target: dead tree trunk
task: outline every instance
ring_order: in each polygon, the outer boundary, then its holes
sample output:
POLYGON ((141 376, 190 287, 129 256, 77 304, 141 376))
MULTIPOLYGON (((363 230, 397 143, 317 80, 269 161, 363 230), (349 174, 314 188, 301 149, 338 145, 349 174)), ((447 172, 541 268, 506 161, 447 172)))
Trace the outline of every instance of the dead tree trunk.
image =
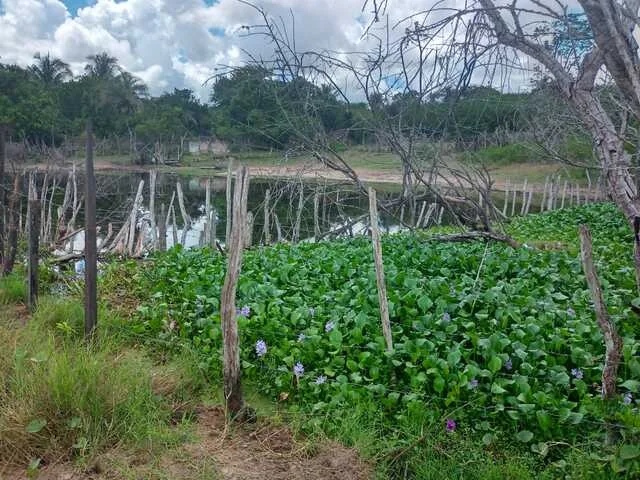
POLYGON ((379 230, 376 193, 374 189, 369 187, 369 198, 370 218, 374 258, 376 273, 377 286, 382 327, 383 334, 386 342, 387 351, 393 350, 393 344, 390 323, 383 262, 381 243, 379 230))
POLYGON ((240 353, 235 299, 238 280, 241 268, 244 245, 244 231, 246 223, 249 180, 247 167, 242 167, 238 172, 236 178, 236 186, 234 194, 233 225, 230 240, 227 245, 227 250, 229 254, 227 270, 221 296, 221 314, 223 338, 223 362, 224 394, 227 412, 234 418, 238 418, 243 410, 244 404, 241 387, 240 353))
POLYGON ((164 201, 160 206, 160 221, 158 227, 158 234, 159 240, 158 242, 159 250, 163 252, 166 251, 166 240, 167 232, 166 211, 164 201))
POLYGON ((154 169, 150 173, 150 201, 149 205, 150 215, 150 224, 152 239, 152 246, 153 250, 158 250, 158 235, 156 222, 155 205, 155 200, 157 177, 158 171, 154 169))
POLYGON ((84 327, 85 339, 92 339, 97 323, 97 244, 96 221, 96 182, 94 173, 93 156, 93 143, 92 122, 88 119, 86 129, 86 136, 85 191, 85 306, 84 310, 85 314, 84 327))
POLYGON ((5 193, 4 182, 6 158, 6 135, 4 126, 0 124, 0 261, 2 263, 5 249, 4 231, 5 203, 5 193))

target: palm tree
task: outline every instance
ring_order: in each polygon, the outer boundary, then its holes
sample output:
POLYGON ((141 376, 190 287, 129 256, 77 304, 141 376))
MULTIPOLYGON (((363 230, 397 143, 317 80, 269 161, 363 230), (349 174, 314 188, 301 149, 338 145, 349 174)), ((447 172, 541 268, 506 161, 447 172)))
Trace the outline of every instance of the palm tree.
POLYGON ((85 71, 88 76, 102 79, 113 78, 117 76, 121 73, 121 68, 118 64, 117 58, 110 56, 106 51, 98 54, 89 56, 87 58, 90 62, 85 67, 85 71))
POLYGON ((130 93, 134 95, 138 98, 142 98, 148 96, 148 89, 146 85, 141 79, 135 76, 128 72, 123 70, 119 77, 120 82, 125 91, 130 93))
POLYGON ((47 86, 51 86, 63 82, 64 80, 72 75, 69 65, 58 58, 52 57, 48 52, 46 56, 42 56, 39 52, 33 57, 38 61, 29 67, 30 72, 34 75, 47 86))

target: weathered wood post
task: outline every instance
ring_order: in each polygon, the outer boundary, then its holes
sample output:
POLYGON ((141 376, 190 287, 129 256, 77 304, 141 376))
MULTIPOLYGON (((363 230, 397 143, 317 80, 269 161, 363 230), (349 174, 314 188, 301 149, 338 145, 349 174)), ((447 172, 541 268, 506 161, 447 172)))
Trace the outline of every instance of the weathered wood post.
POLYGON ((29 181, 29 210, 27 219, 28 239, 28 254, 27 277, 27 305, 31 312, 35 311, 37 303, 38 293, 39 243, 40 227, 39 223, 40 215, 40 204, 35 183, 35 177, 31 173, 29 181))
POLYGON ((166 251, 166 240, 167 232, 166 211, 165 204, 163 201, 160 206, 160 221, 158 227, 158 247, 160 251, 166 251))
MULTIPOLYGON (((138 211, 142 202, 143 196, 144 180, 140 180, 137 191, 132 208, 129 220, 129 224, 127 244, 127 248, 128 254, 132 256, 134 252, 134 245, 138 211)), ((86 197, 85 200, 86 203, 86 197)))
POLYGON ((221 295, 221 316, 223 339, 223 371, 225 404, 227 411, 233 418, 237 418, 243 409, 244 403, 241 388, 241 370, 239 341, 235 298, 238 280, 241 269, 245 237, 244 232, 246 225, 249 178, 247 167, 241 167, 237 173, 234 195, 232 228, 230 240, 227 244, 228 258, 227 269, 221 295))
POLYGON ((527 186, 528 180, 529 179, 525 178, 523 183, 522 198, 522 203, 521 208, 520 215, 523 216, 525 215, 527 200, 527 186))
POLYGON ((181 242, 183 245, 186 244, 186 238, 187 234, 190 229, 192 224, 192 220, 186 209, 184 199, 184 195, 181 183, 178 180, 176 187, 178 202, 184 226, 181 238, 181 242))
POLYGON ((565 202, 568 184, 568 181, 566 180, 565 179, 562 194, 561 203, 560 208, 563 209, 565 208, 565 202))
POLYGON ((9 221, 7 237, 7 253, 3 260, 3 274, 6 275, 10 274, 13 270, 17 250, 18 228, 18 208, 20 192, 21 175, 16 174, 14 180, 14 184, 12 193, 9 199, 8 212, 9 221))
POLYGON ((254 217, 252 212, 247 212, 247 223, 244 235, 245 244, 245 248, 250 248, 253 243, 253 235, 254 217))
POLYGON ((265 194, 263 213, 264 219, 263 231, 264 243, 266 245, 271 245, 270 225, 271 221, 270 220, 270 213, 269 206, 270 202, 271 194, 270 188, 267 188, 265 194))
POLYGON ((301 182, 299 193, 298 204, 295 222, 292 235, 292 243, 296 244, 299 240, 302 214, 304 206, 304 186, 301 182))
POLYGON ((158 170, 154 169, 150 171, 150 200, 149 204, 150 216, 150 225, 152 237, 152 248, 157 251, 158 248, 158 234, 156 220, 155 203, 156 187, 158 170))
POLYGON ((319 204, 320 198, 317 189, 315 190, 314 197, 313 215, 314 223, 314 230, 315 242, 319 239, 321 234, 319 222, 319 204))
POLYGON ((546 206, 547 192, 549 178, 545 176, 545 181, 543 189, 543 195, 540 208, 540 212, 544 211, 546 206))
POLYGON ((97 322, 97 244, 96 221, 96 182, 94 173, 93 156, 93 142, 92 121, 88 119, 86 129, 86 135, 85 192, 85 309, 85 320, 84 324, 85 338, 89 339, 93 336, 97 322))
POLYGON ((229 158, 227 170, 226 185, 226 189, 225 193, 226 197, 226 220, 225 243, 227 243, 230 241, 232 224, 232 190, 233 160, 229 158))
POLYGON ((205 193, 205 217, 206 219, 204 227, 205 240, 205 245, 209 246, 211 243, 211 225, 210 227, 211 219, 211 179, 207 178, 206 182, 205 193))
POLYGON ((514 189, 512 193, 511 216, 512 218, 515 214, 515 210, 517 198, 517 189, 514 183, 514 189))
POLYGON ((368 193, 369 197, 370 219, 374 259, 375 265, 379 304, 383 333, 388 351, 393 350, 393 344, 389 316, 388 304, 383 263, 382 251, 378 221, 378 217, 376 193, 374 189, 369 186, 368 193))
POLYGON ((504 217, 507 217, 509 198, 509 180, 507 179, 505 183, 505 196, 503 208, 502 213, 504 217))
MULTIPOLYGON (((621 359, 623 345, 623 341, 610 319, 604 300, 600 282, 592 259, 592 243, 590 229, 585 225, 581 225, 579 230, 580 236, 582 265, 590 292, 598 325, 603 335, 605 346, 605 360, 602 372, 602 399, 609 400, 614 398, 616 391, 617 370, 621 359)), ((614 443, 617 437, 617 433, 612 424, 609 428, 607 437, 608 443, 614 443)))

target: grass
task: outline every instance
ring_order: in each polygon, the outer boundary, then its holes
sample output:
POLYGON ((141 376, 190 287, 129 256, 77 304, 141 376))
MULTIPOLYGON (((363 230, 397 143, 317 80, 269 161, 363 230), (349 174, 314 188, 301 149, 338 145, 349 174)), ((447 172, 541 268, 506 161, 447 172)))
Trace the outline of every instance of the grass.
POLYGON ((26 293, 26 287, 24 277, 17 273, 13 273, 4 277, 0 277, 0 305, 16 304, 24 301, 26 293))

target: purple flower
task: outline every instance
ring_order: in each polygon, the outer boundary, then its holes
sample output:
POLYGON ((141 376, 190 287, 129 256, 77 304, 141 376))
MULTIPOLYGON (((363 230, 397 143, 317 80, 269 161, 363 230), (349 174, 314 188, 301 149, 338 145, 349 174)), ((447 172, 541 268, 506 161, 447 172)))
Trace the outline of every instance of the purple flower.
POLYGON ((310 309, 309 307, 309 313, 311 316, 315 316, 315 308, 311 307, 310 309))
POLYGON ((623 399, 623 403, 626 405, 630 405, 633 401, 633 397, 631 393, 632 392, 628 392, 624 395, 623 399))
POLYGON ((576 313, 574 309, 570 307, 568 308, 567 309, 567 315, 570 317, 575 317, 576 315, 576 313))
POLYGON ((471 389, 474 389, 478 387, 479 383, 477 379, 473 378, 468 384, 471 389))
POLYGON ((454 419, 447 419, 446 422, 446 431, 449 432, 454 432, 456 429, 457 425, 454 419))
POLYGON ((332 331, 334 329, 335 325, 333 321, 328 321, 325 325, 325 331, 328 332, 332 331))
POLYGON ((242 316, 246 318, 250 316, 251 311, 250 307, 245 305, 241 309, 237 309, 236 311, 237 315, 238 315, 242 316))
POLYGON ((255 348, 256 354, 259 357, 263 357, 267 352, 267 346, 265 341, 261 339, 256 342, 255 348))
POLYGON ((301 343, 302 341, 303 343, 306 338, 306 335, 303 333, 299 333, 298 338, 297 336, 297 341, 301 343))
POLYGON ((324 375, 321 375, 317 377, 314 382, 315 385, 321 385, 325 383, 327 379, 328 378, 324 375))
POLYGON ((304 374, 304 367, 301 362, 297 362, 294 366, 293 371, 294 375, 298 378, 302 377, 304 374))
POLYGON ((448 312, 444 312, 442 317, 442 321, 446 323, 450 322, 451 318, 449 313, 448 312))
POLYGON ((572 376, 576 379, 580 380, 584 378, 583 372, 581 369, 577 368, 572 368, 571 371, 572 376))
POLYGON ((512 370, 513 366, 512 364, 512 360, 511 359, 507 359, 506 363, 505 361, 505 366, 506 370, 512 370))

